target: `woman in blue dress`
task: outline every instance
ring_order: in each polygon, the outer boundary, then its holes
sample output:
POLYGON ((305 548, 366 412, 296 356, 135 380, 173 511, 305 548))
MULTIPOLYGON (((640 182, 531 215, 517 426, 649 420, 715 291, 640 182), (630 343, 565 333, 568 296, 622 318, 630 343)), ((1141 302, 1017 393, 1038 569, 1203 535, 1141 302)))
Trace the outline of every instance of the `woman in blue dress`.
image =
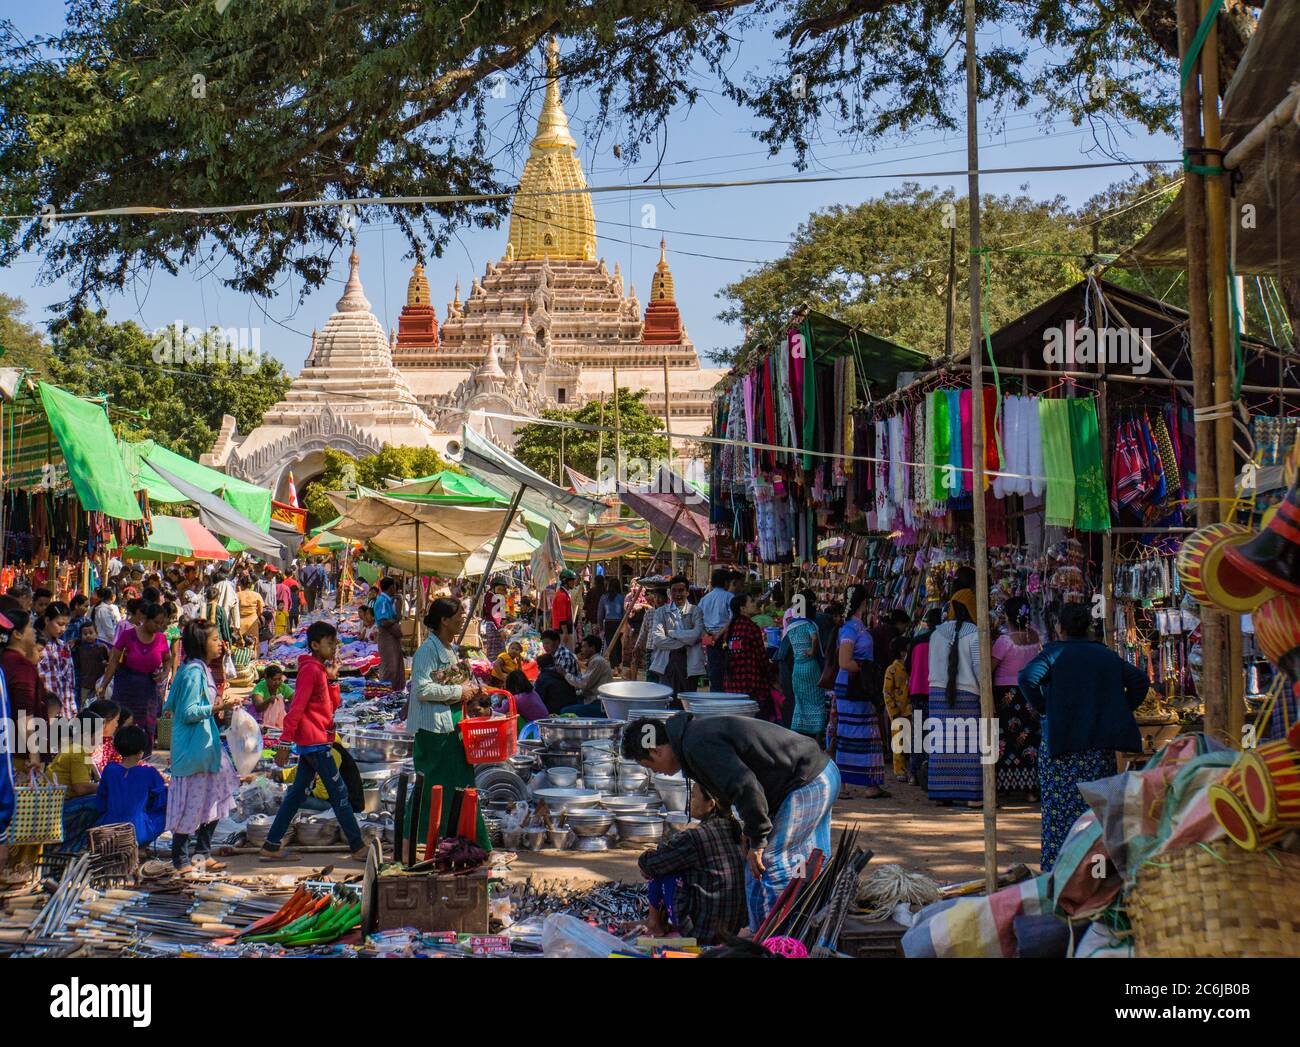
POLYGON ((864 585, 850 587, 846 604, 846 620, 839 632, 836 646, 839 669, 835 685, 835 700, 828 737, 828 750, 839 768, 844 783, 866 787, 866 797, 875 798, 891 795, 883 787, 885 769, 878 705, 883 700, 876 681, 872 636, 864 620, 868 593, 864 585))

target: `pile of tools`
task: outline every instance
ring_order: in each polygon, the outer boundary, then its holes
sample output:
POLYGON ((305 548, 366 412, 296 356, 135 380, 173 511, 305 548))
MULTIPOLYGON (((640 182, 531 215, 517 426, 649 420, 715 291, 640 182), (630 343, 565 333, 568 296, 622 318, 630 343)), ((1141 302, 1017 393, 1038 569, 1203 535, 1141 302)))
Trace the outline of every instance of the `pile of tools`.
POLYGON ((644 882, 632 884, 612 881, 588 887, 568 888, 560 884, 552 885, 545 882, 536 885, 531 880, 510 885, 511 916, 517 924, 535 917, 542 918, 555 913, 563 913, 610 928, 644 921, 647 906, 647 890, 644 882))
POLYGON ((845 918, 856 898, 859 878, 874 854, 871 850, 857 848, 858 830, 845 828, 828 862, 819 850, 813 851, 802 876, 791 880, 755 936, 759 943, 773 937, 796 939, 802 943, 811 956, 834 955, 845 918))

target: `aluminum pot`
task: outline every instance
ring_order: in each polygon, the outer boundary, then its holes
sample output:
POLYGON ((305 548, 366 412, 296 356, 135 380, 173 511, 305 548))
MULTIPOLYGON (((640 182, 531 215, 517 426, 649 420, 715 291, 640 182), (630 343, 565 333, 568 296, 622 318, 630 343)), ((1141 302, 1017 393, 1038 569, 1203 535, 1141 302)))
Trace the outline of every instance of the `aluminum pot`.
POLYGON ((296 824, 297 840, 302 846, 325 846, 335 843, 339 839, 340 828, 336 818, 330 817, 321 817, 317 815, 311 815, 298 819, 296 824))
POLYGON ((538 850, 544 847, 548 838, 548 830, 544 827, 530 827, 522 830, 523 839, 525 847, 532 850, 538 850))
POLYGON ((613 793, 617 784, 616 777, 612 775, 601 775, 584 773, 583 778, 584 787, 602 793, 613 793))
POLYGON ((662 815, 652 814, 617 814, 614 820, 621 840, 627 842, 645 843, 657 841, 662 838, 664 830, 664 819, 662 815))
POLYGON ((550 751, 564 751, 579 754, 583 742, 598 739, 617 739, 622 727, 621 721, 597 718, 551 717, 535 721, 541 737, 550 751))
POLYGON ((358 763, 389 763, 412 759, 414 748, 414 735, 402 732, 386 731, 344 726, 339 729, 340 738, 358 763))
POLYGON ((614 823, 614 812, 602 810, 572 810, 566 816, 566 823, 581 839, 606 834, 614 823))
POLYGON ((535 798, 546 803, 547 808, 554 814, 564 814, 568 809, 592 807, 600 802, 601 796, 595 790, 572 788, 547 788, 533 791, 535 798))
POLYGON ((647 813, 660 808, 661 803, 658 797, 652 794, 647 794, 638 796, 632 795, 601 796, 599 801, 600 807, 618 814, 627 813, 647 813))

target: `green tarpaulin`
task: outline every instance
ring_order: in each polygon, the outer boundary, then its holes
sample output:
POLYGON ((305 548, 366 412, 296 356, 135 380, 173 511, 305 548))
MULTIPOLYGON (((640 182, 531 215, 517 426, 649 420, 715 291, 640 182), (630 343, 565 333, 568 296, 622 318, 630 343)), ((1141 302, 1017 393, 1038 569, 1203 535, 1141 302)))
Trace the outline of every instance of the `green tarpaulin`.
POLYGON ((151 500, 167 503, 188 501, 185 497, 164 481, 150 465, 152 461, 184 480, 205 491, 220 495, 224 501, 264 532, 269 531, 271 516, 271 491, 194 462, 151 441, 145 441, 132 445, 140 462, 140 483, 149 493, 151 500))
POLYGON ((84 400, 60 388, 40 382, 39 391, 50 427, 62 450, 66 466, 79 500, 85 510, 101 512, 111 517, 127 520, 141 520, 142 516, 106 412, 102 406, 84 400))

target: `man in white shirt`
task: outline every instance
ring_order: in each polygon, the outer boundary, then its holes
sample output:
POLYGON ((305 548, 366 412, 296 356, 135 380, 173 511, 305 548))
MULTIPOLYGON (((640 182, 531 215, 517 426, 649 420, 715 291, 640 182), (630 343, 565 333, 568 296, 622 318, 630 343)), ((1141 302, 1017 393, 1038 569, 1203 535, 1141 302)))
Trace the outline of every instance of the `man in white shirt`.
POLYGON ((706 674, 706 661, 701 640, 704 629, 702 612, 699 607, 689 602, 689 583, 683 575, 676 575, 669 584, 669 602, 654 611, 647 647, 653 653, 649 669, 657 674, 659 682, 672 686, 674 693, 694 690, 699 677, 706 674))
POLYGON ((732 594, 729 588, 736 573, 721 567, 712 572, 710 589, 700 601, 699 607, 703 617, 704 634, 702 638, 707 654, 707 667, 711 690, 718 692, 725 690, 723 686, 726 666, 725 649, 715 642, 730 622, 732 594))
POLYGON ((613 670, 603 653, 603 641, 594 634, 584 638, 580 645, 579 657, 582 673, 565 673, 565 678, 585 700, 583 704, 566 707, 561 714, 571 713, 578 716, 603 717, 603 707, 600 701, 599 688, 613 679, 613 670))
POLYGON ((109 587, 102 587, 95 593, 99 601, 90 614, 99 639, 111 645, 115 640, 118 623, 122 620, 122 613, 117 605, 114 591, 109 587))

